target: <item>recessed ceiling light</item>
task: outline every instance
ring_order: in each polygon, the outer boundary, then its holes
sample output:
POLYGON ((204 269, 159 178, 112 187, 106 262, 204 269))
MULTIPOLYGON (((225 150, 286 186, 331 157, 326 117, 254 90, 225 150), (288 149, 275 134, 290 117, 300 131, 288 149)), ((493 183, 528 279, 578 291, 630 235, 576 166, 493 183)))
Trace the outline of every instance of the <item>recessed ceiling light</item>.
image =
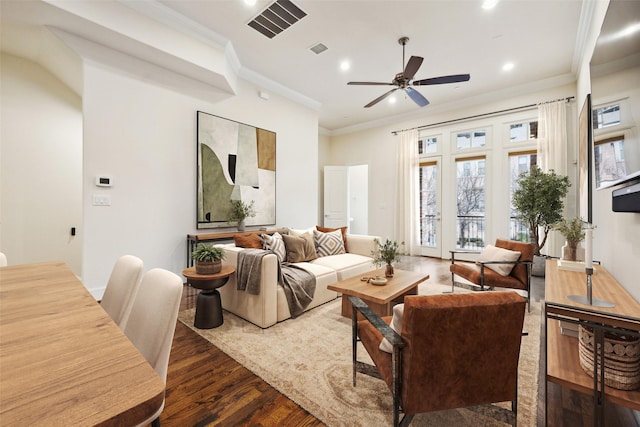
POLYGON ((508 62, 504 64, 502 68, 503 71, 510 71, 514 69, 515 65, 513 62, 508 62))
POLYGON ((244 3, 249 6, 254 6, 256 4, 257 0, 244 0, 244 3))
POLYGON ((396 98, 395 96, 391 96, 390 98, 389 96, 389 103, 391 104, 395 104, 396 102, 396 98))
POLYGON ((346 71, 350 69, 350 62, 347 60, 342 60, 340 64, 340 68, 342 71, 346 71))
POLYGON ((488 10, 495 8, 499 0, 485 0, 484 2, 483 0, 482 7, 483 9, 488 10))

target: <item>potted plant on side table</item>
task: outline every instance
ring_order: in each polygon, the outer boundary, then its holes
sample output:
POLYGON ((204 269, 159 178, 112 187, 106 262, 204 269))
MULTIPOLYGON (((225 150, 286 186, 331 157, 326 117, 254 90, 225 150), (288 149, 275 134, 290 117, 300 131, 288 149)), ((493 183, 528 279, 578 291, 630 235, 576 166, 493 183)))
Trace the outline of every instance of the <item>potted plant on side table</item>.
POLYGON ((567 176, 558 175, 552 170, 544 172, 538 166, 533 166, 530 171, 521 173, 516 180, 517 189, 513 193, 512 203, 516 211, 516 217, 528 226, 531 242, 534 246, 534 263, 532 274, 536 276, 544 276, 544 258, 541 254, 541 249, 545 246, 550 229, 562 219, 562 213, 564 206, 564 200, 571 184, 567 176))
POLYGON ((210 244, 199 244, 192 253, 192 256, 195 261, 195 269, 197 274, 211 274, 220 273, 222 266, 221 261, 224 259, 225 255, 224 249, 210 244))
POLYGON ((565 237, 566 242, 562 249, 562 259, 572 261, 579 261, 584 260, 584 248, 579 247, 579 243, 584 239, 585 235, 583 228, 583 220, 578 217, 568 220, 564 218, 553 227, 557 230, 565 237))
POLYGON ((245 219, 248 218, 255 217, 256 213, 253 199, 250 203, 246 203, 241 200, 231 200, 230 221, 237 221, 237 227, 238 231, 245 231, 245 219))
POLYGON ((388 240, 387 238, 383 245, 378 239, 374 239, 374 243, 376 244, 376 249, 371 252, 373 259, 373 263, 379 268, 381 265, 386 264, 385 271, 385 277, 393 277, 394 273, 394 268, 392 264, 400 260, 399 246, 404 245, 404 241, 399 244, 395 241, 388 240))

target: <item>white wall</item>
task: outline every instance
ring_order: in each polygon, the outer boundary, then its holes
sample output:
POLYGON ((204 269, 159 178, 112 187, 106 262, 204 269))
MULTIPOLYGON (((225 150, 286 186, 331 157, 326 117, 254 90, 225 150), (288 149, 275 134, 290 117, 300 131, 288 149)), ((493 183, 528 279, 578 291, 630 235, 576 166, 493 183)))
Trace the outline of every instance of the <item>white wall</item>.
POLYGON ((81 275, 82 225, 82 126, 81 99, 68 87, 39 65, 26 59, 2 53, 0 94, 2 122, 0 144, 1 170, 0 187, 0 250, 6 254, 10 264, 19 264, 55 260, 64 260, 77 275, 81 275), (77 235, 73 238, 70 233, 71 227, 76 227, 77 235))
POLYGON ((317 113, 275 96, 266 101, 257 98, 259 89, 245 83, 240 84, 238 96, 216 104, 210 104, 118 73, 95 64, 86 64, 83 103, 84 121, 84 205, 85 211, 84 284, 95 293, 103 287, 117 256, 128 253, 144 259, 146 270, 156 267, 166 268, 179 274, 186 264, 186 234, 196 232, 196 111, 199 110, 273 131, 277 133, 277 180, 276 185, 277 225, 299 228, 315 225, 317 220, 318 182, 316 171, 318 166, 318 138, 317 113), (97 174, 112 174, 115 185, 109 189, 102 189, 92 185, 97 174), (113 206, 91 206, 93 194, 110 194, 113 206))
MULTIPOLYGON (((620 186, 593 191, 593 223, 597 227, 594 233, 594 258, 601 260, 606 269, 620 282, 624 284, 626 288, 636 299, 640 301, 640 283, 637 279, 637 272, 635 266, 640 258, 640 213, 624 213, 612 211, 612 192, 620 186)), ((640 144, 638 138, 640 126, 640 68, 639 67, 592 80, 591 85, 593 106, 626 98, 624 106, 631 108, 630 115, 623 114, 633 120, 634 126, 632 132, 637 138, 633 141, 625 141, 625 143, 640 144)))
MULTIPOLYGON (((602 261, 604 266, 632 295, 636 300, 640 302, 640 284, 637 279, 637 270, 636 265, 640 256, 640 214, 636 213, 616 213, 611 210, 611 189, 594 191, 593 208, 593 222, 597 227, 594 236, 594 258, 602 261)), ((577 98, 580 106, 592 90, 592 85, 595 84, 594 91, 602 92, 603 87, 599 88, 597 78, 592 83, 589 64, 603 21, 604 21, 609 1, 596 2, 592 21, 584 48, 582 61, 578 73, 577 98)), ((601 85, 609 84, 602 80, 601 85)), ((623 85, 625 82, 616 82, 623 85)), ((637 92, 638 83, 635 87, 637 92)))

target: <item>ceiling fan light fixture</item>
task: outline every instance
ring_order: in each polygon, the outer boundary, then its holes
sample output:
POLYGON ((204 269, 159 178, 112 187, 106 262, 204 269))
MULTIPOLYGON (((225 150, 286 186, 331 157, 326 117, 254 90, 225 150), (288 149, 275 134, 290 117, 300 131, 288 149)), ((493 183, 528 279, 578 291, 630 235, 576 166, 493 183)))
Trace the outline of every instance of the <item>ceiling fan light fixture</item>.
POLYGON ((405 46, 410 39, 407 37, 401 37, 398 41, 402 48, 403 71, 397 73, 391 82, 374 82, 350 81, 346 85, 364 85, 387 86, 396 86, 394 88, 365 105, 364 108, 369 108, 388 97, 394 92, 398 90, 403 90, 418 106, 423 107, 427 106, 429 102, 422 94, 413 88, 415 86, 421 86, 447 84, 469 81, 471 76, 467 74, 450 75, 418 80, 414 80, 415 75, 423 62, 423 58, 418 56, 411 56, 405 66, 405 46))

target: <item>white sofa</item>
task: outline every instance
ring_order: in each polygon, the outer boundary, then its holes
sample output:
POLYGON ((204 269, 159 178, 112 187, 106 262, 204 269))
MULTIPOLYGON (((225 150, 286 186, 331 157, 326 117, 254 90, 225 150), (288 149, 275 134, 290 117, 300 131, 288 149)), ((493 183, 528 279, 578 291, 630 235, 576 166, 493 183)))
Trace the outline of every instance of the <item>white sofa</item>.
MULTIPOLYGON (((262 328, 266 328, 291 317, 284 291, 277 281, 277 258, 275 254, 268 254, 262 258, 259 294, 255 295, 242 291, 237 291, 236 274, 232 275, 226 285, 218 289, 221 295, 222 305, 224 309, 262 328)), ((295 264, 314 274, 316 278, 316 288, 313 300, 305 310, 310 309, 337 298, 338 294, 333 291, 327 290, 327 286, 341 280, 365 273, 374 269, 370 252, 375 249, 374 239, 380 239, 376 236, 370 236, 346 234, 348 253, 321 257, 309 262, 302 262, 295 264)), ((219 245, 225 249, 225 258, 222 263, 237 266, 238 253, 244 249, 231 244, 219 245)))

